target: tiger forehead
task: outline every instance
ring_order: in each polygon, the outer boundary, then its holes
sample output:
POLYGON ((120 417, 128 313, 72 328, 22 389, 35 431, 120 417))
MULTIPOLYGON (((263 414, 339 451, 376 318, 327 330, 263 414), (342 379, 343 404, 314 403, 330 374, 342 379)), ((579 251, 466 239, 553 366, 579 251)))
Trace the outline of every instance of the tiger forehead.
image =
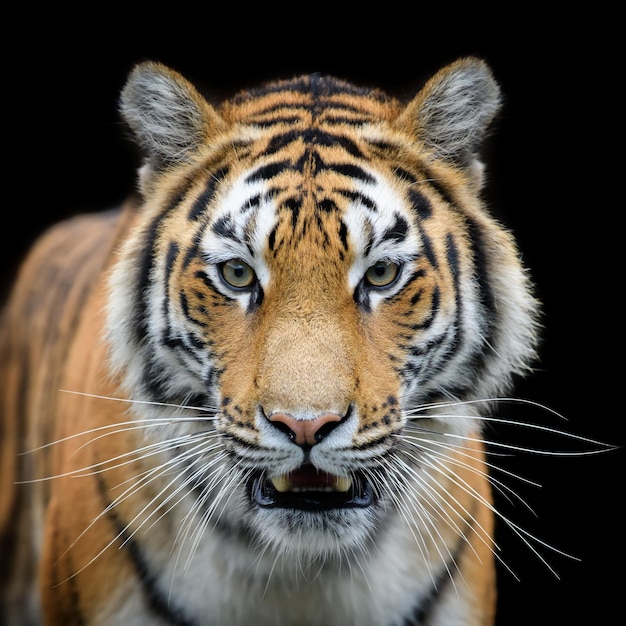
POLYGON ((409 243, 412 220, 410 207, 396 181, 390 180, 365 163, 353 164, 349 174, 342 171, 338 164, 314 175, 311 164, 303 171, 283 163, 271 176, 265 173, 263 165, 255 164, 229 184, 225 184, 210 212, 212 216, 210 228, 214 250, 224 246, 226 255, 238 255, 234 245, 245 251, 241 256, 258 256, 266 252, 275 258, 289 250, 305 251, 310 254, 331 250, 343 260, 350 249, 350 258, 355 254, 366 255, 378 247, 394 244, 415 249, 415 235, 409 243))
POLYGON ((275 82, 255 90, 245 90, 223 105, 221 113, 227 121, 258 125, 265 127, 286 124, 290 125, 301 123, 309 127, 321 124, 333 125, 342 124, 358 125, 369 122, 394 119, 398 112, 398 102, 377 89, 362 88, 328 76, 320 76, 315 74, 288 80, 275 82))
POLYGON ((235 256, 254 261, 267 254, 276 259, 293 249, 310 254, 331 253, 343 260, 350 249, 350 258, 356 252, 350 241, 367 252, 378 241, 402 239, 409 230, 412 200, 407 192, 407 183, 397 176, 397 164, 392 146, 399 144, 390 123, 396 115, 395 102, 381 93, 358 88, 330 78, 306 77, 275 84, 256 92, 245 92, 223 107, 221 114, 232 124, 231 145, 236 146, 236 159, 209 173, 211 191, 202 194, 212 233, 204 240, 208 258, 218 261, 235 256))
POLYGON ((237 164, 243 169, 249 169, 249 180, 267 180, 282 176, 283 180, 276 183, 294 186, 298 175, 321 188, 331 189, 335 186, 345 184, 337 178, 343 176, 368 179, 367 174, 359 167, 359 163, 384 162, 399 144, 391 124, 398 114, 398 103, 381 92, 356 87, 329 77, 307 76, 297 79, 270 84, 256 91, 244 92, 222 106, 221 113, 233 131, 228 140, 236 149, 237 164))

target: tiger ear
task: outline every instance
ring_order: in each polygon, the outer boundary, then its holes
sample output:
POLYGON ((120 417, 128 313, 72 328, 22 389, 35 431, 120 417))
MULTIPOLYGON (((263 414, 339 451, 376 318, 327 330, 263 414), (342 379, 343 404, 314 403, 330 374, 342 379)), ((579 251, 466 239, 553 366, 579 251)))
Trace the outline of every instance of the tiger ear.
POLYGON ((159 171, 170 165, 184 162, 211 136, 224 126, 224 122, 215 109, 203 98, 192 84, 175 71, 159 63, 153 62, 145 62, 136 66, 132 71, 121 93, 120 108, 123 117, 133 132, 140 147, 145 154, 149 171, 159 171))
POLYGON ((485 135, 489 125, 500 107, 500 90, 485 62, 476 58, 469 57, 460 59, 437 72, 406 107, 398 119, 399 124, 434 151, 436 157, 454 161, 465 166, 474 166, 477 160, 475 155, 485 135))

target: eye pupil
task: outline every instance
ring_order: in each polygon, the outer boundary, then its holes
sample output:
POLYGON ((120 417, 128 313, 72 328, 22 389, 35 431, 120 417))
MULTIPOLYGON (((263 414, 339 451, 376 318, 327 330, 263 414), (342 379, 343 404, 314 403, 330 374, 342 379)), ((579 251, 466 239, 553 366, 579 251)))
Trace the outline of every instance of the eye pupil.
POLYGON ((252 268, 246 263, 239 259, 232 259, 221 264, 220 269, 221 275, 224 281, 231 287, 238 289, 250 287, 256 281, 256 276, 252 268))

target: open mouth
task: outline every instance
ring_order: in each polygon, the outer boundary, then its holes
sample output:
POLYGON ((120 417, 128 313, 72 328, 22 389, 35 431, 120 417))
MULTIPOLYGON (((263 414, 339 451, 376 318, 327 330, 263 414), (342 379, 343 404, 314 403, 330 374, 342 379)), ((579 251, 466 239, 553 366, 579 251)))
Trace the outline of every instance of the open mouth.
POLYGON ((288 474, 264 479, 258 476, 249 482, 251 501, 262 508, 285 508, 312 511, 319 511, 344 508, 364 508, 372 505, 374 498, 372 486, 363 476, 357 474, 353 477, 337 476, 317 469, 311 465, 304 465, 288 474))

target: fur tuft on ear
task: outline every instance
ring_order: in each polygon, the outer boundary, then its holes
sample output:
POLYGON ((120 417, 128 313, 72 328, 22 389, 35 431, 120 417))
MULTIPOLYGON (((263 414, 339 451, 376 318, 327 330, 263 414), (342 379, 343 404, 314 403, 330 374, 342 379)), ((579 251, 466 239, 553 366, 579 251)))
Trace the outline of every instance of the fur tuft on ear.
POLYGON ((399 119, 399 123, 435 152, 437 157, 459 162, 465 165, 473 165, 474 155, 485 135, 488 127, 500 107, 500 90, 485 62, 477 58, 467 57, 458 60, 442 69, 431 78, 417 95, 406 107, 399 119))
POLYGON ((134 133, 138 143, 145 155, 150 170, 159 170, 168 165, 185 162, 194 151, 223 125, 223 121, 215 110, 184 77, 164 65, 154 62, 146 62, 138 65, 133 69, 121 94, 120 109, 124 118, 134 133))

